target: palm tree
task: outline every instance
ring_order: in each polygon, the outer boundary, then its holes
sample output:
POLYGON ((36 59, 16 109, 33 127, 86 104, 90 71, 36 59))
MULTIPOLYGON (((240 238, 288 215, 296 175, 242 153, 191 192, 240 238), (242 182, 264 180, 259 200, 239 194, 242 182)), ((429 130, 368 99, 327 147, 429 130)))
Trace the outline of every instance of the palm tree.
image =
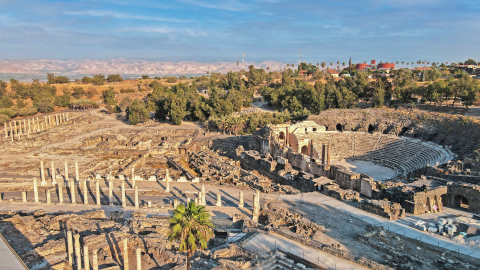
POLYGON ((333 62, 330 62, 330 69, 333 65, 333 62))
POLYGON ((268 66, 266 67, 267 73, 269 71, 270 67, 268 66))
POLYGON ((208 241, 213 237, 213 232, 212 227, 214 226, 211 222, 210 215, 204 206, 197 206, 194 201, 190 201, 187 208, 182 203, 175 209, 173 215, 169 220, 170 226, 170 232, 168 237, 169 241, 180 240, 179 252, 187 251, 187 270, 191 270, 191 264, 190 259, 196 249, 206 249, 208 241))
POLYGON ((342 62, 343 67, 345 67, 345 62, 342 62))
POLYGON ((326 62, 322 62, 321 65, 323 70, 325 68, 326 64, 326 62))
POLYGON ((367 61, 364 61, 364 64, 367 64, 367 61))
POLYGON ((337 65, 341 64, 340 63, 340 61, 337 61, 337 65))
POLYGON ((406 62, 402 61, 402 67, 404 67, 404 63, 406 62))

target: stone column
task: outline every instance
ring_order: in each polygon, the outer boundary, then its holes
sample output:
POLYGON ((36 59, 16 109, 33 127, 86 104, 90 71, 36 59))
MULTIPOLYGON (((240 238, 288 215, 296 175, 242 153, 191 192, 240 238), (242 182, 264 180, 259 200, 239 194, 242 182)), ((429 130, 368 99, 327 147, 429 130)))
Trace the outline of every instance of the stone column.
POLYGON ((73 264, 73 246, 72 235, 72 231, 69 230, 67 233, 67 244, 68 244, 67 248, 68 248, 67 252, 69 265, 72 266, 73 264))
POLYGON ((55 121, 57 127, 59 125, 58 118, 57 114, 55 114, 55 121))
POLYGON ((128 239, 124 239, 123 242, 123 256, 124 266, 124 270, 129 270, 128 252, 128 239))
POLYGON ((142 269, 141 262, 141 249, 139 248, 136 249, 137 265, 137 270, 141 270, 142 269))
POLYGON ((87 181, 86 179, 83 183, 84 191, 84 205, 88 205, 88 192, 87 181))
POLYGON ((40 163, 41 167, 40 169, 41 171, 40 170, 41 178, 41 186, 45 186, 46 184, 45 177, 44 168, 44 164, 42 159, 40 163))
POLYGON ((27 194, 24 190, 24 192, 22 192, 22 199, 23 203, 27 203, 27 194))
POLYGON ((24 129, 24 133, 28 133, 27 132, 26 120, 24 118, 23 123, 24 129))
POLYGON ((167 193, 170 192, 169 185, 170 180, 169 177, 169 171, 167 168, 166 173, 166 188, 165 192, 167 193))
POLYGON ((68 123, 68 111, 66 114, 66 120, 68 123))
POLYGON ((99 185, 99 181, 97 179, 96 184, 96 204, 99 205, 101 204, 100 191, 99 185))
POLYGON ((58 189, 58 193, 59 203, 61 206, 63 203, 63 185, 62 183, 58 183, 57 185, 58 189))
POLYGON ((239 200, 238 207, 244 207, 244 200, 243 195, 244 195, 243 191, 240 191, 239 194, 239 200))
POLYGON ((49 204, 51 203, 51 196, 50 189, 46 189, 46 203, 49 204))
POLYGON ((6 139, 8 136, 8 132, 6 122, 4 123, 5 137, 6 139))
POLYGON ((74 236, 75 242, 75 250, 76 262, 77 270, 81 270, 82 268, 81 257, 80 242, 79 240, 80 236, 79 234, 75 234, 74 236))
POLYGON ((14 121, 14 135, 18 135, 17 126, 16 125, 16 121, 14 121))
POLYGON ((66 160, 65 163, 65 182, 68 182, 69 181, 68 170, 68 165, 66 160))
POLYGON ((88 245, 85 245, 85 241, 84 243, 84 254, 83 252, 84 258, 84 264, 85 268, 83 269, 87 270, 90 270, 89 256, 89 252, 88 245))
POLYGON ((11 122, 9 122, 10 128, 10 136, 12 143, 14 139, 14 138, 12 126, 11 122))
POLYGON ((92 255, 92 266, 93 270, 98 270, 98 254, 97 256, 98 250, 95 250, 92 255))
POLYGON ((256 190, 254 194, 253 205, 253 215, 252 220, 256 222, 258 222, 258 220, 260 212, 260 195, 259 190, 256 190))
POLYGON ((40 129, 40 124, 38 116, 37 119, 37 132, 38 132, 42 131, 40 129))
POLYGON ((113 206, 113 184, 109 173, 108 179, 109 177, 108 182, 109 194, 109 198, 108 196, 109 199, 109 205, 112 206, 113 206))
POLYGON ((123 180, 121 184, 122 194, 122 206, 125 207, 126 207, 126 203, 125 188, 125 183, 123 180))
POLYGON ((202 184, 201 189, 201 205, 206 205, 205 190, 205 186, 206 185, 202 184))
POLYGON ((72 180, 70 184, 71 198, 71 202, 72 204, 76 204, 76 196, 75 192, 76 186, 75 182, 72 180))
POLYGON ((58 184, 56 182, 56 178, 54 165, 54 161, 51 161, 51 170, 50 172, 52 180, 52 185, 58 184))
POLYGON ((198 198, 196 199, 196 203, 197 205, 201 205, 202 198, 202 194, 200 190, 198 193, 198 198))
POLYGON ((219 194, 217 194, 217 201, 216 206, 220 207, 221 205, 222 207, 221 196, 220 194, 219 194))
POLYGON ((327 148, 327 164, 330 165, 330 145, 328 145, 327 148))
POLYGON ((35 177, 33 180, 34 187, 34 191, 35 203, 39 203, 39 199, 38 192, 37 181, 35 177))
POLYGON ((28 134, 31 130, 31 126, 30 119, 27 120, 28 124, 28 129, 27 127, 28 134))
POLYGON ((78 183, 79 181, 79 174, 78 163, 79 162, 75 161, 75 179, 78 183))
POLYGON ((132 167, 132 169, 131 174, 132 172, 131 179, 132 177, 131 182, 133 188, 135 185, 135 178, 134 171, 134 167, 132 167))
POLYGON ((136 186, 134 187, 135 199, 135 208, 139 209, 137 208, 139 208, 139 204, 138 191, 138 186, 136 186))

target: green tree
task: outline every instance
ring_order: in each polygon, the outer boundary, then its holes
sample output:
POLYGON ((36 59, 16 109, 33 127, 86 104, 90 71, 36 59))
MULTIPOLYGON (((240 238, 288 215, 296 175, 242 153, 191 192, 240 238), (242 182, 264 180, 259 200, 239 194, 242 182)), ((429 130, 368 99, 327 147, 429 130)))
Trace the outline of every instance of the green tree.
POLYGON ((150 78, 149 75, 142 75, 142 79, 149 79, 150 78))
POLYGON ((14 104, 11 98, 6 95, 4 96, 0 99, 0 108, 9 108, 13 106, 14 104))
POLYGON ((64 89, 63 91, 63 95, 61 96, 55 96, 54 103, 55 106, 62 107, 68 107, 70 103, 71 97, 71 93, 67 90, 69 89, 64 89))
POLYGON ((111 74, 107 76, 107 82, 109 83, 118 82, 122 82, 123 80, 122 76, 119 74, 111 74))
POLYGON ((73 92, 72 96, 76 99, 81 99, 85 94, 85 90, 84 92, 83 87, 77 86, 72 89, 73 91, 73 92))
POLYGON ((468 60, 464 62, 464 65, 476 65, 476 61, 472 59, 468 59, 468 60))
POLYGON ((116 93, 113 88, 114 87, 108 87, 106 91, 105 89, 102 93, 102 96, 104 100, 104 103, 108 105, 115 105, 117 104, 117 100, 115 98, 116 93))
POLYGON ((47 73, 47 83, 52 84, 54 83, 55 79, 55 77, 53 73, 47 73))
POLYGON ((94 74, 91 81, 93 84, 98 86, 100 85, 104 85, 105 83, 105 75, 103 74, 94 74))
POLYGON ((179 248, 179 252, 187 252, 187 270, 191 270, 191 257, 196 249, 206 249, 208 242, 213 236, 213 224, 210 220, 210 215, 204 206, 198 206, 191 200, 186 208, 182 203, 175 209, 172 216, 169 221, 170 223, 170 232, 168 238, 171 241, 178 240, 180 243, 179 248))
POLYGON ((36 109, 41 113, 46 113, 53 112, 55 108, 51 98, 49 97, 44 97, 40 99, 33 104, 36 109))
POLYGON ((323 70, 325 68, 326 64, 327 63, 323 62, 321 64, 323 70))
POLYGON ((19 109, 24 108, 27 106, 21 98, 17 98, 16 101, 16 107, 19 108, 19 109))
POLYGON ((127 119, 130 123, 130 124, 135 125, 139 123, 139 122, 143 122, 149 119, 151 117, 150 116, 144 103, 144 102, 137 100, 135 100, 131 105, 127 107, 126 111, 127 119))

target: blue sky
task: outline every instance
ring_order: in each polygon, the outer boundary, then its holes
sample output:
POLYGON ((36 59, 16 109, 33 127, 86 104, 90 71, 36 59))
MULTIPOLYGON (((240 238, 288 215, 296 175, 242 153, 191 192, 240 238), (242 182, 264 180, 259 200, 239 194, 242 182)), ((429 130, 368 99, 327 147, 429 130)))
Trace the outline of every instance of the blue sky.
POLYGON ((480 61, 478 46, 480 39, 480 1, 409 0, 395 1, 368 0, 320 1, 285 1, 279 0, 245 1, 226 0, 222 1, 180 0, 160 1, 134 1, 118 0, 94 1, 0 0, 0 59, 76 59, 141 58, 162 60, 227 61, 241 60, 241 53, 245 52, 247 61, 272 60, 295 63, 301 50, 304 61, 311 63, 345 61, 351 56, 354 63, 372 60, 413 62, 419 60, 442 62, 463 61, 470 58, 480 61))

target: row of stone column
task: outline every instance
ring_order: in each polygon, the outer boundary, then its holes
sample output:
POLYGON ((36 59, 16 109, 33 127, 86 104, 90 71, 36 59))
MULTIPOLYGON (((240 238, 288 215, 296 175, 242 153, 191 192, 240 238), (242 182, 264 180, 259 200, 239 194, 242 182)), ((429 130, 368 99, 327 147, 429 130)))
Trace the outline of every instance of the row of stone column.
MULTIPOLYGON (((46 176, 44 166, 44 162, 42 159, 40 162, 40 171, 41 185, 44 186, 46 185, 46 176)), ((56 180, 56 176, 55 167, 54 161, 51 161, 51 165, 50 172, 52 181, 52 185, 53 185, 57 184, 56 180)), ((64 166, 64 181, 67 182, 69 181, 68 165, 67 161, 65 161, 64 166)), ((75 179, 78 183, 80 181, 79 176, 79 170, 78 163, 79 162, 75 161, 75 179)))
POLYGON ((19 141, 23 137, 29 137, 30 133, 34 133, 39 132, 48 128, 51 127, 66 123, 68 122, 68 112, 66 113, 62 113, 53 115, 54 119, 52 123, 52 115, 44 116, 44 120, 40 120, 38 116, 35 120, 35 118, 23 119, 23 127, 22 124, 22 120, 15 120, 9 122, 9 128, 7 128, 7 123, 4 123, 5 136, 6 138, 10 137, 12 142, 16 137, 19 141), (18 127, 16 126, 18 122, 18 127))
MULTIPOLYGON (((86 270, 90 270, 89 251, 88 245, 84 243, 83 250, 83 262, 82 259, 82 251, 80 245, 80 235, 78 234, 73 235, 72 231, 69 230, 67 233, 67 257, 69 265, 73 268, 73 265, 76 265, 76 269, 79 270, 85 269, 86 270), (72 234, 75 241, 72 240, 72 234), (84 268, 81 267, 83 263, 84 268)), ((128 239, 123 239, 122 243, 123 243, 122 255, 123 259, 123 270, 129 270, 128 249, 128 239)), ((93 270, 98 270, 98 249, 92 252, 92 265, 93 270)), ((141 248, 137 248, 136 251, 137 269, 141 269, 141 248)))
MULTIPOLYGON (((77 185, 74 180, 69 181, 71 182, 67 182, 70 189, 71 197, 71 203, 76 205, 76 193, 77 185)), ((108 201, 111 206, 114 202, 113 191, 113 180, 109 178, 108 184, 109 192, 108 201)), ((84 198, 83 202, 86 206, 88 203, 88 195, 89 194, 87 180, 82 181, 83 187, 83 194, 84 198)), ((63 195, 63 183, 56 183, 57 188, 58 192, 58 196, 59 204, 64 204, 63 195)), ((126 207, 126 200, 125 183, 126 182, 122 181, 121 186, 121 198, 122 206, 126 207)), ((37 179, 35 178, 33 179, 34 193, 35 203, 40 203, 39 200, 37 179)), ((99 205, 101 204, 100 191, 100 187, 98 179, 95 184, 96 186, 96 204, 99 205)), ((135 208, 139 208, 138 186, 134 186, 135 201, 135 208)), ((51 203, 51 189, 46 189, 46 203, 49 204, 51 203)), ((26 190, 22 194, 23 202, 26 203, 27 201, 26 190)))

